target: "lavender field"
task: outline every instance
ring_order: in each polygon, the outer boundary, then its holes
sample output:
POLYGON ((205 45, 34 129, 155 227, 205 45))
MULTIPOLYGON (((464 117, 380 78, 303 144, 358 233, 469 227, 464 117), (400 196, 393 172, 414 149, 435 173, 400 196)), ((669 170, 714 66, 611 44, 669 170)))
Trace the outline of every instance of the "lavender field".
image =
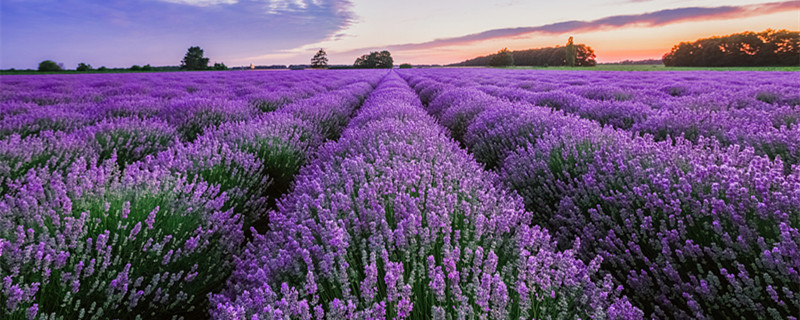
POLYGON ((0 319, 745 319, 798 319, 800 305, 800 76, 785 72, 611 72, 474 69, 409 69, 399 70, 276 71, 0 76, 0 319))

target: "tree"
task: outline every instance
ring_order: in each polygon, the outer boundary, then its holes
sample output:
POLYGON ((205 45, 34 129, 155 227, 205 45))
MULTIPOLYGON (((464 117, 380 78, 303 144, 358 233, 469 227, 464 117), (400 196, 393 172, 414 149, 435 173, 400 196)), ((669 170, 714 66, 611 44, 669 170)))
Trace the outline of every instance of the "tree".
POLYGON ((62 69, 60 65, 55 62, 51 60, 45 60, 39 63, 38 71, 49 72, 61 71, 62 69))
POLYGON ((499 67, 514 66, 514 58, 512 54, 508 49, 509 48, 504 48, 496 53, 489 61, 489 65, 495 67, 499 67))
POLYGON ((318 52, 312 57, 311 62, 311 68, 327 68, 328 62, 327 54, 321 47, 318 52))
POLYGON ((565 50, 565 57, 567 66, 574 67, 577 53, 575 46, 573 42, 573 38, 574 37, 570 36, 566 45, 565 50))
POLYGON ((362 55, 361 57, 357 58, 354 64, 354 67, 359 68, 393 68, 393 60, 389 51, 384 50, 379 52, 371 52, 368 54, 362 55))
POLYGON ((143 71, 152 71, 152 66, 149 64, 144 65, 141 69, 143 71))
POLYGON ((89 65, 85 63, 81 62, 80 64, 79 62, 77 69, 76 67, 76 71, 86 72, 87 71, 91 71, 93 68, 89 65))
POLYGON ((223 63, 214 63, 213 70, 226 70, 229 68, 223 63))
POLYGON ((575 66, 590 67, 596 66, 596 59, 595 61, 596 56, 592 48, 581 44, 576 46, 576 57, 575 66))
POLYGON ((411 69, 412 67, 412 65, 408 63, 404 63, 399 66, 400 69, 411 69))
POLYGON ((198 46, 189 47, 185 56, 181 62, 181 69, 190 70, 206 70, 208 67, 209 58, 204 57, 204 51, 198 46))
POLYGON ((133 71, 140 71, 142 70, 141 66, 137 65, 134 65, 130 67, 130 70, 133 71))
MULTIPOLYGON (((562 46, 550 47, 512 51, 510 53, 513 59, 513 65, 520 66, 567 66, 566 55, 566 47, 562 46)), ((575 66, 592 66, 596 65, 594 50, 584 44, 574 44, 575 50, 575 66)), ((497 54, 494 54, 475 58, 451 65, 456 66, 486 66, 490 64, 497 54)))
POLYGON ((701 39, 691 42, 682 42, 674 46, 671 51, 663 56, 662 60, 666 66, 726 67, 731 66, 800 66, 800 32, 783 30, 776 31, 769 29, 759 33, 747 32, 701 39))

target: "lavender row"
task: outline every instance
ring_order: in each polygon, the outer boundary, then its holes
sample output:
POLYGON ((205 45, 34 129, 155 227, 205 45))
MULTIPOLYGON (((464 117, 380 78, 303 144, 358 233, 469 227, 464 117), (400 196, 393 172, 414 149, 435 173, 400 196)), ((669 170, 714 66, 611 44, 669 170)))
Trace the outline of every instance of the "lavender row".
POLYGON ((315 159, 301 170, 293 191, 279 203, 278 210, 270 214, 270 232, 256 237, 236 259, 237 265, 226 290, 212 299, 217 303, 213 315, 220 319, 383 319, 387 318, 434 319, 488 318, 493 319, 544 318, 641 318, 642 314, 625 299, 617 299, 617 291, 608 278, 595 282, 590 279, 601 259, 586 265, 575 258, 572 250, 557 252, 547 232, 539 227, 530 227, 531 214, 522 209, 520 198, 492 186, 497 177, 484 171, 424 112, 416 94, 392 71, 383 79, 338 141, 324 145, 315 159))
MULTIPOLYGON (((289 105, 250 121, 225 124, 190 143, 176 143, 154 156, 147 155, 140 161, 132 161, 121 172, 117 155, 144 152, 151 137, 138 125, 109 126, 121 132, 105 140, 120 142, 123 136, 131 139, 128 144, 118 144, 104 161, 103 153, 88 152, 85 145, 78 144, 46 160, 47 165, 34 168, 18 179, 11 181, 0 203, 0 264, 3 282, 0 292, 0 315, 12 319, 54 318, 59 319, 162 318, 200 317, 207 312, 207 295, 220 289, 233 269, 233 257, 241 251, 248 231, 266 223, 266 211, 277 196, 285 190, 297 170, 313 153, 329 132, 336 132, 342 124, 337 120, 314 125, 304 120, 349 118, 373 86, 362 81, 315 98, 317 115, 310 106, 302 108, 289 105)), ((63 133, 48 133, 48 143, 69 145, 75 140, 65 139, 63 133)), ((68 136, 98 135, 102 130, 74 132, 68 136)), ((21 152, 31 160, 39 157, 21 152)))
POLYGON ((477 70, 460 70, 456 72, 428 71, 425 75, 433 80, 422 95, 453 87, 474 87, 492 95, 509 100, 554 108, 615 127, 653 135, 658 140, 673 140, 679 136, 696 143, 700 137, 715 138, 725 146, 736 145, 753 147, 757 153, 774 159, 779 157, 785 162, 787 171, 800 161, 800 93, 800 81, 790 73, 721 73, 694 73, 689 78, 680 73, 659 73, 656 77, 643 73, 634 75, 622 73, 569 73, 525 74, 510 72, 489 72, 477 70), (732 80, 737 76, 744 78, 748 82, 732 80))
POLYGON ((124 117, 155 118, 175 126, 184 141, 190 141, 199 136, 207 125, 218 125, 223 122, 246 120, 264 112, 272 111, 285 104, 361 81, 372 81, 369 72, 335 73, 308 72, 296 73, 236 72, 219 74, 205 73, 178 76, 169 74, 127 75, 88 75, 25 77, 3 77, 0 92, 0 138, 16 134, 23 138, 44 131, 61 131, 70 132, 109 118, 124 117))
MULTIPOLYGON (((753 154, 753 150, 719 146, 716 142, 700 139, 696 145, 680 138, 674 143, 653 141, 649 136, 636 136, 622 130, 614 130, 558 111, 497 99, 477 89, 456 89, 433 94, 428 108, 485 166, 497 169, 503 182, 522 196, 528 209, 537 214, 533 220, 554 231, 561 245, 568 245, 576 236, 580 238, 582 258, 604 257, 602 268, 623 284, 628 297, 651 317, 689 319, 724 318, 728 319, 751 318, 793 319, 800 308, 800 257, 798 231, 800 224, 800 171, 785 176, 782 164, 753 154)), ((417 82, 417 91, 424 92, 427 87, 423 82, 417 82)))
MULTIPOLYGON (((64 130, 39 132, 35 126, 36 135, 27 136, 16 133, 0 141, 0 191, 6 191, 8 183, 20 177, 33 168, 46 167, 62 172, 71 162, 79 157, 95 158, 99 161, 108 160, 112 152, 117 152, 117 161, 121 168, 146 156, 163 150, 182 141, 194 140, 206 130, 228 122, 235 122, 256 118, 261 112, 241 101, 218 98, 194 98, 173 100, 169 108, 153 113, 153 117, 142 116, 151 110, 138 105, 120 107, 129 116, 121 117, 100 114, 92 117, 111 116, 92 125, 71 128, 57 127, 64 130)), ((354 103, 359 103, 357 95, 346 92, 338 95, 335 90, 330 93, 320 93, 318 97, 302 99, 279 108, 304 108, 311 109, 318 105, 324 105, 329 112, 345 112, 343 116, 326 115, 341 123, 341 119, 350 117, 345 110, 335 111, 335 108, 349 107, 354 103)), ((70 122, 70 118, 57 112, 51 113, 46 110, 32 110, 21 116, 50 117, 58 121, 45 123, 70 122)), ((370 87, 378 79, 373 75, 365 73, 359 76, 368 82, 348 78, 352 84, 343 87, 370 87)), ((317 113, 312 112, 305 116, 301 110, 295 110, 296 115, 315 124, 316 119, 309 119, 317 113)), ((92 112, 82 113, 71 109, 72 114, 80 114, 84 119, 92 112)), ((21 126, 27 130, 33 127, 23 121, 21 126)), ((326 124, 324 128, 336 128, 335 124, 326 124)), ((323 137, 333 136, 323 132, 323 137)), ((104 107, 101 102, 97 107, 104 107)))

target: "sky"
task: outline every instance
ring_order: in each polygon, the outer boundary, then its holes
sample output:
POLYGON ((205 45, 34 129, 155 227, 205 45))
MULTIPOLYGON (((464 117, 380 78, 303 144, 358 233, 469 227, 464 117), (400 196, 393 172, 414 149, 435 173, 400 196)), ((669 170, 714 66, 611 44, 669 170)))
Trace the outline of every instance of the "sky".
POLYGON ((495 52, 506 47, 513 50, 564 45, 568 37, 594 48, 598 62, 660 58, 677 43, 718 35, 772 29, 800 30, 800 0, 785 1, 729 0, 562 0, 556 1, 472 0, 61 0, 0 0, 0 68, 35 69, 41 60, 51 59, 73 70, 80 61, 94 66, 121 67, 149 64, 155 66, 178 65, 189 46, 201 46, 211 63, 220 62, 230 66, 306 64, 318 49, 325 48, 332 64, 351 64, 359 55, 378 50, 391 50, 395 63, 430 64, 448 64, 495 52))

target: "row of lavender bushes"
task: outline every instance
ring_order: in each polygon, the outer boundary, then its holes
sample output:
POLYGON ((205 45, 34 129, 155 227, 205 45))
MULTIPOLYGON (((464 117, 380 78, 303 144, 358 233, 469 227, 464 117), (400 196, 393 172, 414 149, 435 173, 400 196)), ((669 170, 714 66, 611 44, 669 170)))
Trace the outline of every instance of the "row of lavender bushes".
POLYGON ((585 264, 576 258, 573 250, 558 251, 546 230, 532 225, 533 214, 524 210, 520 197, 492 185, 498 177, 485 171, 426 114, 417 96, 396 73, 390 72, 380 83, 337 142, 331 142, 321 147, 317 157, 300 171, 293 189, 270 215, 268 232, 255 238, 235 259, 236 268, 224 292, 212 298, 216 306, 212 314, 217 319, 547 319, 563 318, 630 319, 642 318, 642 313, 619 294, 610 277, 593 280, 600 258, 585 264))
POLYGON ((782 159, 787 173, 792 165, 800 163, 800 80, 794 73, 697 73, 689 75, 682 73, 631 74, 623 73, 595 73, 591 74, 568 72, 553 74, 524 73, 511 71, 497 72, 476 69, 456 72, 427 71, 436 78, 440 85, 428 88, 428 92, 434 92, 440 86, 476 86, 483 92, 508 100, 549 107, 619 128, 653 135, 656 140, 674 140, 680 137, 696 143, 701 137, 717 139, 723 146, 735 145, 752 147, 757 154, 782 159))
POLYGON ((146 156, 165 149, 182 141, 191 141, 202 135, 204 130, 229 122, 244 121, 276 109, 292 101, 301 101, 310 96, 364 80, 371 81, 361 73, 293 76, 283 79, 267 74, 256 76, 244 73, 237 77, 198 73, 181 78, 170 74, 138 75, 82 75, 78 78, 62 76, 32 77, 3 77, 0 98, 0 147, 0 191, 6 191, 8 183, 26 174, 30 169, 47 166, 54 170, 62 170, 78 157, 99 157, 101 161, 108 159, 112 151, 117 149, 117 161, 121 168, 146 156), (29 100, 34 97, 57 94, 61 98, 49 100, 53 105, 37 105, 29 100), (199 87, 204 89, 189 93, 184 87, 199 87), (168 95, 162 92, 179 92, 168 95))
MULTIPOLYGON (((457 86, 436 81, 436 76, 407 73, 405 77, 427 101, 427 108, 484 166, 498 171, 502 183, 522 195, 527 209, 534 213, 533 222, 551 230, 562 247, 577 246, 580 257, 587 261, 602 257, 602 274, 609 274, 625 288, 624 293, 650 317, 666 319, 796 319, 800 305, 800 170, 795 169, 787 175, 781 162, 756 155, 752 147, 727 146, 701 137, 692 142, 678 137, 673 141, 656 142, 649 134, 642 136, 550 109, 493 97, 477 87, 457 86)), ((452 74, 445 76, 463 79, 452 74)))
POLYGON ((359 73, 331 74, 302 73, 285 75, 246 73, 227 73, 219 74, 199 73, 179 76, 167 74, 133 75, 84 75, 76 76, 56 75, 41 77, 9 76, 3 78, 0 88, 0 138, 18 134, 22 138, 34 136, 43 131, 58 131, 69 132, 109 118, 124 117, 152 118, 162 120, 176 127, 184 140, 191 140, 197 137, 206 124, 248 119, 260 112, 272 111, 284 104, 342 87, 359 80, 359 73))
POLYGON ((0 288, 0 315, 5 319, 46 319, 190 318, 203 317, 208 307, 208 295, 221 289, 234 266, 233 257, 241 251, 249 233, 267 225, 266 211, 286 189, 297 171, 326 139, 335 137, 378 80, 377 73, 353 74, 344 88, 294 102, 248 120, 228 119, 219 124, 212 122, 202 127, 204 133, 191 142, 182 142, 174 138, 178 131, 167 123, 139 118, 112 118, 69 133, 45 131, 25 139, 16 133, 2 141, 1 168, 19 176, 4 181, 3 197, 0 201, 0 270, 3 282, 0 288))

